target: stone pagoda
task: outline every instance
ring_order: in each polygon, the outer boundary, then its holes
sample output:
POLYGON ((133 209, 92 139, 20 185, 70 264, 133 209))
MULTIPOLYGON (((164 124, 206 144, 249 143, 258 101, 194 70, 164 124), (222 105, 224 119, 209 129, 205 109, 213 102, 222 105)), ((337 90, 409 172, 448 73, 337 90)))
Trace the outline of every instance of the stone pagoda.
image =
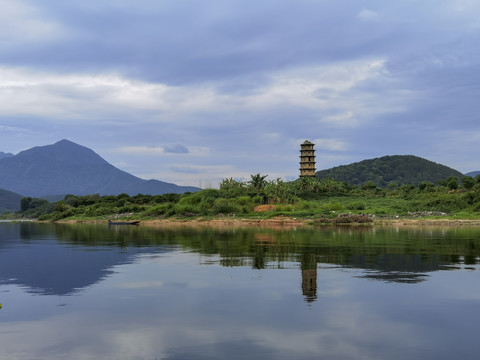
POLYGON ((315 170, 316 172, 315 163, 316 165, 315 159, 315 155, 314 144, 306 139, 302 145, 301 143, 300 158, 300 177, 315 177, 315 170))

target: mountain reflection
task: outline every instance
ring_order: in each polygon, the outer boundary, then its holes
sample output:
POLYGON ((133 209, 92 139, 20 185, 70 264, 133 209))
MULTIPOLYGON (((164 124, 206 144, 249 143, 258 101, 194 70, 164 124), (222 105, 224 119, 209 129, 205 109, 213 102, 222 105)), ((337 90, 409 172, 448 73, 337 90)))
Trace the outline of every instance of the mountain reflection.
POLYGON ((208 256, 210 263, 213 256, 218 258, 215 262, 227 267, 246 266, 256 269, 295 268, 301 271, 301 291, 307 303, 317 300, 317 272, 322 270, 321 264, 362 270, 360 277, 388 282, 415 283, 427 280, 430 272, 452 269, 461 265, 475 265, 479 263, 480 249, 480 231, 473 228, 408 228, 404 229, 363 227, 313 228, 278 230, 258 228, 235 228, 223 229, 182 227, 171 228, 137 227, 109 227, 105 225, 10 223, 0 225, 0 283, 20 285, 29 291, 41 294, 69 295, 97 283, 115 271, 115 266, 134 262, 138 255, 146 253, 172 252, 180 249, 208 256))

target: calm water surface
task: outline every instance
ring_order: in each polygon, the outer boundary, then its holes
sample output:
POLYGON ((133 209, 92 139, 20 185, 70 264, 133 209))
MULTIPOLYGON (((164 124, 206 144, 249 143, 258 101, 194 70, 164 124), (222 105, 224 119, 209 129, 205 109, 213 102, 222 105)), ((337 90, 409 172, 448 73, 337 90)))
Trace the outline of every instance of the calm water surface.
POLYGON ((438 359, 477 358, 480 351, 478 336, 478 320, 480 313, 480 228, 333 228, 277 230, 261 229, 206 229, 178 228, 174 229, 97 225, 61 225, 0 222, 0 359, 314 359, 438 359))

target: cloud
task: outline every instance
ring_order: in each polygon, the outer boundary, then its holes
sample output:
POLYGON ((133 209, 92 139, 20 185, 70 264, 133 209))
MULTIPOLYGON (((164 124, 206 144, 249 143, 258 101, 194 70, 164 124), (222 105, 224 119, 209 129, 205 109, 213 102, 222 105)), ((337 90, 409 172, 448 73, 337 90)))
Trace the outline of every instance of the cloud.
POLYGON ((141 154, 143 155, 150 156, 172 154, 180 154, 178 155, 187 154, 199 156, 206 156, 209 152, 208 148, 204 147, 193 147, 189 148, 181 144, 173 144, 175 145, 157 146, 127 146, 121 147, 116 150, 119 153, 141 154))
MULTIPOLYGON (((218 92, 214 86, 199 87, 193 86, 174 87, 163 84, 155 84, 129 79, 116 74, 83 75, 79 74, 61 74, 30 71, 19 68, 0 68, 0 77, 5 80, 0 84, 0 96, 5 100, 0 105, 0 115, 30 115, 47 117, 64 121, 71 119, 97 122, 99 118, 109 118, 116 117, 118 122, 130 116, 144 122, 182 122, 182 116, 195 113, 200 114, 258 110, 263 111, 277 107, 293 106, 300 108, 323 110, 348 106, 358 106, 359 102, 349 97, 348 92, 363 83, 388 76, 383 69, 384 61, 375 59, 318 67, 305 67, 270 74, 270 79, 264 87, 259 87, 256 92, 247 94, 227 94, 218 92), (329 88, 332 95, 328 100, 318 97, 318 90, 329 88), (145 121, 134 115, 139 112, 143 113, 145 121)), ((208 123, 219 121, 209 117, 208 123)))
MULTIPOLYGON (((215 183, 225 176, 244 177, 259 172, 282 177, 296 176, 298 171, 298 139, 320 139, 319 167, 327 167, 392 153, 433 154, 440 159, 444 154, 435 142, 445 131, 461 128, 472 134, 480 130, 476 114, 480 57, 480 7, 479 2, 442 0, 415 3, 368 0, 359 4, 344 0, 281 2, 259 1, 254 8, 239 0, 224 2, 214 0, 209 3, 136 1, 73 2, 20 0, 12 1, 3 0, 0 21, 0 98, 1 150, 13 152, 67 138, 92 148, 109 161, 136 175, 185 182, 215 183), (210 167, 222 169, 225 173, 210 172, 210 167)), ((453 150, 452 157, 463 157, 450 163, 473 164, 479 154, 453 150)))
POLYGON ((0 6, 2 10, 0 14, 0 48, 3 52, 21 48, 25 46, 38 48, 39 44, 50 43, 64 39, 64 30, 61 24, 46 18, 38 8, 20 0, 0 0, 0 6))
POLYGON ((380 17, 378 13, 374 11, 367 9, 361 9, 363 10, 358 13, 357 18, 358 18, 363 21, 377 21, 379 18, 380 17))
POLYGON ((187 154, 189 153, 189 149, 185 146, 181 144, 172 144, 174 145, 165 146, 164 148, 164 152, 167 153, 183 154, 187 154))
POLYGON ((10 126, 6 126, 0 125, 0 131, 4 132, 17 133, 31 133, 33 132, 29 129, 16 127, 10 126))
POLYGON ((201 171, 197 168, 193 168, 192 166, 188 166, 188 165, 186 166, 171 166, 170 168, 174 171, 179 173, 190 174, 199 174, 200 172, 201 171))
POLYGON ((347 150, 348 150, 348 148, 347 144, 342 141, 335 139, 323 139, 319 138, 321 139, 315 139, 312 141, 316 144, 316 148, 320 150, 340 151, 343 152, 347 150))

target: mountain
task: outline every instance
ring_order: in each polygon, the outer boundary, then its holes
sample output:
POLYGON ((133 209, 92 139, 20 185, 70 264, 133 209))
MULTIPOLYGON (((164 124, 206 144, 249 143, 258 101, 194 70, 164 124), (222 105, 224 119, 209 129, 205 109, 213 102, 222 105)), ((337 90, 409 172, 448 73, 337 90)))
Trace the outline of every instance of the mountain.
POLYGON ((13 154, 9 153, 1 152, 0 150, 0 159, 13 156, 13 154))
POLYGON ((316 172, 317 178, 323 179, 328 178, 346 182, 352 185, 359 185, 363 184, 367 181, 373 181, 377 186, 386 187, 390 182, 394 182, 400 185, 405 184, 417 185, 423 181, 429 181, 436 184, 438 180, 444 180, 451 176, 461 179, 464 175, 458 171, 443 165, 412 155, 394 155, 371 159, 316 172))
POLYGON ((474 178, 479 175, 480 175, 480 171, 471 171, 473 172, 466 173, 465 176, 470 176, 474 178))
POLYGON ((119 169, 110 164, 90 149, 67 140, 62 140, 54 144, 29 149, 12 156, 0 158, 0 187, 26 196, 37 197, 68 194, 83 195, 97 193, 101 195, 117 195, 121 193, 126 193, 130 195, 147 194, 181 193, 199 191, 196 187, 181 186, 156 180, 144 180, 119 169))
POLYGON ((0 189, 0 214, 8 211, 11 212, 15 212, 19 210, 20 210, 20 202, 22 198, 22 195, 6 190, 2 189, 0 189))

